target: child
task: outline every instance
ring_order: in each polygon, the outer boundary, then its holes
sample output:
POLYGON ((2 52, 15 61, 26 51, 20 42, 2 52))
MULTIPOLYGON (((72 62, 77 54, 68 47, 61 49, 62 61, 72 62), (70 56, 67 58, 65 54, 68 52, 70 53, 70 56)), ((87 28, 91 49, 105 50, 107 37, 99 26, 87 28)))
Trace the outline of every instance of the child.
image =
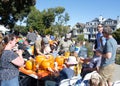
POLYGON ((83 64, 82 68, 81 72, 82 70, 81 75, 83 79, 84 77, 87 73, 93 72, 91 71, 98 71, 101 63, 101 59, 102 55, 101 52, 102 54, 101 49, 100 51, 99 49, 95 51, 95 56, 94 54, 93 58, 89 59, 81 59, 83 60, 83 64))

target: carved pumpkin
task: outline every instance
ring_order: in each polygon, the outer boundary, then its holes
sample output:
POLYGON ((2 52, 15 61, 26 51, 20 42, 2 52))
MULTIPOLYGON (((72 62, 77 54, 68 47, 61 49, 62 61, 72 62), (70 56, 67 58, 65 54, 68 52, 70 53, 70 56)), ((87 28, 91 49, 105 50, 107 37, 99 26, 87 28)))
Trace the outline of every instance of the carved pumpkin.
POLYGON ((25 68, 29 70, 32 70, 32 61, 28 60, 27 60, 25 64, 25 68))
POLYGON ((48 61, 43 61, 40 66, 42 70, 43 69, 46 70, 51 67, 51 63, 48 61))
POLYGON ((37 55, 35 58, 37 64, 41 64, 41 62, 46 58, 42 55, 37 55))
POLYGON ((62 56, 58 56, 55 58, 55 62, 59 63, 58 64, 58 66, 62 66, 64 63, 64 57, 62 56))
POLYGON ((33 71, 37 71, 39 68, 39 64, 36 64, 38 63, 34 60, 33 62, 32 60, 32 69, 33 71))
POLYGON ((48 60, 52 62, 54 62, 54 56, 50 55, 46 55, 48 58, 45 59, 48 60))

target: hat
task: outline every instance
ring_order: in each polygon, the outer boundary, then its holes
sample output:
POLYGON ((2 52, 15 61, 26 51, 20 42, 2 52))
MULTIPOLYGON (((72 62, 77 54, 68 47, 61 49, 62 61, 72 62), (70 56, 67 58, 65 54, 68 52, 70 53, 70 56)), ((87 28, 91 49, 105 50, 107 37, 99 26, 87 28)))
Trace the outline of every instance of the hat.
POLYGON ((49 43, 48 39, 45 37, 44 36, 43 41, 46 45, 47 44, 49 43))
POLYGON ((67 61, 66 64, 77 64, 78 63, 75 56, 69 56, 67 61))

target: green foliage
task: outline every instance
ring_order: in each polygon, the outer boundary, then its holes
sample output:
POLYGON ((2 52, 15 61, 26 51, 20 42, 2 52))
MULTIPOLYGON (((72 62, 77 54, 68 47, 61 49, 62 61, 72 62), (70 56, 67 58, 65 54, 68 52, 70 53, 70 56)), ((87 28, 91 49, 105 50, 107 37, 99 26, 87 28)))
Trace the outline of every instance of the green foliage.
POLYGON ((28 16, 27 21, 28 22, 26 22, 28 27, 32 27, 34 30, 38 31, 38 33, 40 33, 44 31, 45 27, 44 23, 43 25, 43 19, 42 21, 43 15, 39 10, 38 11, 35 7, 31 7, 31 11, 28 16))
POLYGON ((115 61, 117 65, 118 63, 120 66, 120 55, 117 55, 118 57, 117 56, 115 60, 117 61, 115 61))
POLYGON ((59 7, 61 6, 55 8, 55 12, 56 16, 62 14, 65 10, 65 8, 63 7, 59 7))
POLYGON ((50 29, 52 28, 47 28, 49 29, 45 29, 44 34, 52 34, 53 36, 54 32, 50 29))
POLYGON ((94 53, 92 50, 92 43, 86 41, 86 46, 88 50, 88 57, 92 57, 94 53))
POLYGON ((55 21, 55 15, 53 9, 51 8, 52 9, 48 9, 48 10, 43 12, 43 15, 44 13, 42 20, 43 18, 43 23, 45 26, 45 28, 50 28, 51 24, 55 21))
POLYGON ((30 11, 30 7, 35 5, 36 1, 34 0, 1 0, 0 3, 0 16, 1 20, 0 18, 0 24, 7 25, 11 27, 13 27, 15 23, 19 20, 21 20, 25 17, 27 16, 30 11))
POLYGON ((117 40, 118 44, 120 44, 120 40, 119 42, 120 38, 120 28, 118 29, 114 32, 113 33, 113 37, 117 40))
POLYGON ((84 34, 81 34, 77 36, 77 40, 80 41, 84 41, 85 39, 84 38, 84 34))
POLYGON ((76 31, 80 33, 83 32, 84 26, 85 28, 84 24, 80 23, 77 23, 76 26, 78 28, 80 28, 76 31))
POLYGON ((23 35, 26 35, 28 31, 28 28, 24 26, 15 25, 13 29, 15 32, 20 33, 23 35))
POLYGON ((46 10, 41 11, 41 12, 34 7, 33 8, 32 6, 31 11, 28 16, 27 22, 27 26, 30 27, 30 26, 34 28, 34 30, 35 30, 42 34, 46 34, 48 33, 53 34, 57 32, 58 32, 59 35, 64 33, 65 35, 66 31, 67 33, 68 27, 64 26, 69 19, 69 17, 68 13, 65 13, 65 15, 62 15, 65 10, 66 9, 62 7, 50 8, 46 10), (56 25, 52 25, 55 23, 53 22, 56 22, 56 25), (58 19, 59 21, 54 21, 58 19), (61 23, 62 21, 62 25, 61 23))

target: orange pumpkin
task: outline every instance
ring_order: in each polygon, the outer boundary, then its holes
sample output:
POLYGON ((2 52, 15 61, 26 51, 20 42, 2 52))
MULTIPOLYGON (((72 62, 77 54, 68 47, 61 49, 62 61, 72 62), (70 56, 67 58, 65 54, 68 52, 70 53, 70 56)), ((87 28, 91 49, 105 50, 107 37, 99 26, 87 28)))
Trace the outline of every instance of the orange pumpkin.
POLYGON ((58 56, 55 58, 55 62, 59 63, 58 64, 58 66, 62 66, 64 63, 64 57, 62 56, 58 56))
POLYGON ((42 78, 47 76, 51 73, 49 71, 43 70, 38 70, 38 74, 37 72, 38 77, 42 78))
POLYGON ((45 56, 41 55, 37 55, 35 58, 37 64, 41 64, 41 63, 45 58, 45 56))
POLYGON ((49 44, 53 45, 54 43, 54 41, 53 40, 49 40, 49 44))
POLYGON ((40 66, 40 68, 46 70, 51 67, 51 63, 48 61, 43 61, 40 66))
POLYGON ((34 60, 32 63, 32 69, 33 71, 37 71, 38 68, 39 70, 39 64, 36 64, 38 63, 34 60))
POLYGON ((70 52, 65 52, 64 55, 66 59, 70 56, 70 52))
POLYGON ((28 75, 31 74, 35 74, 36 76, 36 72, 32 71, 33 70, 28 70, 23 67, 20 67, 19 70, 21 72, 28 75))
POLYGON ((31 52, 33 56, 34 54, 34 46, 31 46, 31 52))
POLYGON ((25 68, 28 70, 32 70, 32 61, 28 60, 27 60, 25 64, 25 68))
POLYGON ((47 56, 46 60, 53 62, 54 62, 54 56, 50 55, 45 55, 47 56))

